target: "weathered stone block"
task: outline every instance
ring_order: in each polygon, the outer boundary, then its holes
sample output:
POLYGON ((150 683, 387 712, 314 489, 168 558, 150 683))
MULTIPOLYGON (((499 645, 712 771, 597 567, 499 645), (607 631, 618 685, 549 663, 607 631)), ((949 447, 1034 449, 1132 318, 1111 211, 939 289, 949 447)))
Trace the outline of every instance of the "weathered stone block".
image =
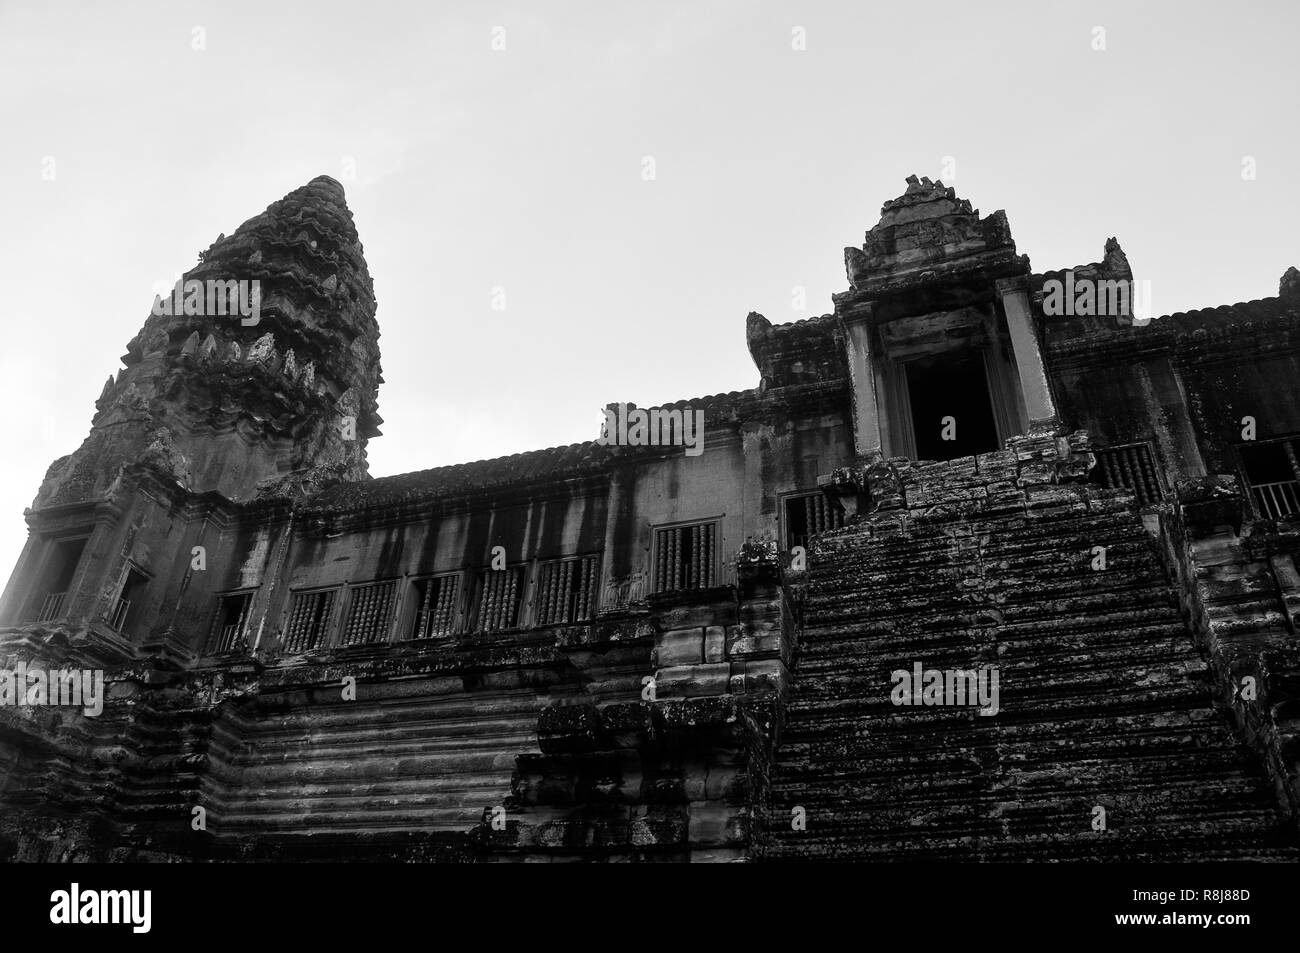
POLYGON ((553 705, 542 710, 538 720, 538 742, 542 751, 548 753, 590 751, 598 748, 600 741, 599 718, 595 707, 591 705, 553 705))
POLYGON ((769 653, 777 653, 782 650, 783 634, 779 626, 772 624, 742 627, 730 646, 729 657, 733 658, 769 653))
POLYGON ((1049 484, 1054 482, 1056 474, 1056 468, 1050 464, 1038 463, 1027 463, 1022 465, 1016 481, 1018 486, 1024 487, 1049 484))
MULTIPOLYGON (((704 725, 718 726, 735 724, 739 719, 739 705, 735 699, 724 694, 719 696, 667 701, 657 706, 657 711, 662 719, 665 731, 695 730, 704 725)), ((729 666, 723 665, 716 667, 725 668, 729 666)))
POLYGON ((781 557, 775 542, 771 540, 756 541, 750 540, 742 544, 736 555, 736 577, 742 588, 750 588, 766 583, 773 585, 779 585, 781 557))
POLYGON ((1038 515, 1035 511, 1044 508, 1052 508, 1052 512, 1058 510, 1083 513, 1087 511, 1087 505, 1070 487, 1052 486, 1031 486, 1026 488, 1025 496, 1026 506, 1030 516, 1038 515))
POLYGON ((981 454, 976 457, 977 469, 981 477, 988 482, 1014 479, 1017 474, 1018 468, 1017 458, 1015 452, 1002 450, 981 454))
POLYGON ((730 673, 729 663, 722 662, 678 667, 660 670, 656 678, 657 698, 683 698, 726 694, 730 673))
POLYGON ((623 749, 619 751, 584 759, 579 768, 575 794, 577 802, 602 806, 617 803, 630 803, 640 800, 644 778, 640 769, 640 757, 635 750, 623 749))
POLYGON ((728 586, 720 586, 706 590, 690 590, 652 595, 648 600, 662 630, 668 631, 679 629, 702 627, 731 619, 735 611, 735 590, 728 586))
POLYGON ((692 845, 711 846, 743 845, 748 842, 749 818, 734 806, 723 803, 708 802, 691 804, 688 835, 692 845))
POLYGON ((685 807, 670 807, 662 805, 648 805, 631 808, 629 828, 631 843, 640 846, 660 846, 686 843, 688 834, 688 813, 685 807))
POLYGON ((710 663, 724 662, 727 656, 726 635, 726 629, 721 626, 710 626, 705 630, 704 643, 704 661, 710 663))
POLYGON ((731 676, 733 681, 738 677, 743 678, 744 692, 748 694, 778 693, 783 691, 788 678, 788 674, 784 665, 779 659, 749 659, 731 662, 731 676))
POLYGON ((609 704, 598 710, 601 731, 611 744, 620 748, 634 748, 651 743, 656 736, 656 731, 651 704, 647 702, 609 704))
POLYGON ((658 638, 655 653, 655 664, 661 668, 699 664, 704 661, 704 628, 693 627, 673 630, 661 634, 658 638))

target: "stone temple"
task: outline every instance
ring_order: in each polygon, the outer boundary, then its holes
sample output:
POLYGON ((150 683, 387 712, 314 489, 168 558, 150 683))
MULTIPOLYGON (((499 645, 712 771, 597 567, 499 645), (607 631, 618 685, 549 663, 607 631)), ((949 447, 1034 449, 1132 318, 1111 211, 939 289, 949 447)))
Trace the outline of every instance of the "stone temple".
POLYGON ((84 443, 52 465, 26 518, 31 534, 0 602, 0 670, 26 673, 0 709, 0 858, 12 860, 246 860, 633 861, 1297 859, 1300 724, 1300 272, 1289 269, 1276 296, 1143 320, 1129 301, 1056 313, 1053 287, 1134 286, 1126 255, 1112 238, 1098 262, 1038 274, 1017 250, 1003 211, 983 216, 941 183, 913 177, 846 259, 848 285, 829 313, 779 325, 751 312, 744 333, 758 373, 754 388, 656 407, 657 420, 703 410, 705 452, 614 438, 381 478, 369 477, 366 444, 379 434, 379 328, 371 279, 341 185, 321 176, 213 243, 186 278, 260 281, 261 321, 254 327, 220 314, 150 315, 104 388, 84 443), (893 672, 996 672, 996 714, 949 693, 899 703, 893 672), (102 670, 105 696, 99 714, 21 692, 32 671, 102 670))

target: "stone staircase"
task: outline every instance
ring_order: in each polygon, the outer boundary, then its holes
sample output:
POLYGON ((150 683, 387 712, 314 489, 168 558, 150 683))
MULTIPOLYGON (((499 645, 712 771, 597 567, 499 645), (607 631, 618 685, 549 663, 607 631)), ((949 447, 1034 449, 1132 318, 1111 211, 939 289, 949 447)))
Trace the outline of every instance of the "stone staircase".
MULTIPOLYGON (((767 827, 756 853, 767 860, 1182 860, 1299 858, 1290 822, 1253 756, 1239 744, 1224 713, 1213 708, 1211 682, 1132 497, 1080 483, 1028 489, 1022 483, 980 486, 979 472, 970 472, 938 502, 917 491, 926 478, 904 475, 902 490, 909 506, 885 510, 818 541, 810 566, 800 653, 776 758, 767 827), (894 705, 890 673, 919 662, 927 669, 998 668, 1000 712, 982 717, 974 707, 894 705), (1093 568, 1097 546, 1105 547, 1106 569, 1093 568), (807 829, 795 830, 795 809, 802 807, 807 829)), ((945 465, 930 465, 931 483, 945 465)))

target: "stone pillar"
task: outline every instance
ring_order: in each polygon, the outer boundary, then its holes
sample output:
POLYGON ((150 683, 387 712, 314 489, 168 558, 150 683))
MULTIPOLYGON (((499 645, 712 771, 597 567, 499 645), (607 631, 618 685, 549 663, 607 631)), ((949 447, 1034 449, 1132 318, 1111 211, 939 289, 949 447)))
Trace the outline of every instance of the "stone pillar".
POLYGON ((870 348, 870 319, 872 311, 870 303, 855 308, 840 319, 844 334, 847 362, 850 374, 855 455, 860 459, 873 460, 882 457, 882 444, 873 360, 870 348))
POLYGON ((1021 386, 1030 433, 1055 430, 1059 421, 1047 379, 1027 294, 1027 278, 1021 277, 999 279, 996 285, 1006 316, 1021 386))
POLYGON ((93 528, 82 555, 80 564, 71 584, 66 609, 66 618, 87 627, 102 621, 106 613, 111 613, 116 587, 120 584, 122 563, 121 540, 119 531, 123 510, 114 503, 98 508, 93 528))
POLYGON ((37 534, 29 532, 25 545, 9 581, 0 600, 0 623, 7 625, 17 625, 31 620, 22 617, 32 596, 34 584, 39 568, 39 563, 42 556, 42 541, 37 534))

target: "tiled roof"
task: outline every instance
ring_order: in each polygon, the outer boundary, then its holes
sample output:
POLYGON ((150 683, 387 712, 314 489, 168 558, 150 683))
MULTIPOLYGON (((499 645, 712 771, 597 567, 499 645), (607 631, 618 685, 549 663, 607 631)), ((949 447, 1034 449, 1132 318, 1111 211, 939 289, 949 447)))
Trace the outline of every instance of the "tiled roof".
POLYGON ((1168 322, 1180 325, 1179 330, 1185 330, 1198 326, 1214 325, 1228 318, 1234 321, 1268 319, 1278 317, 1288 312, 1296 312, 1298 305, 1295 300, 1287 300, 1280 297, 1272 297, 1231 304, 1190 310, 1154 318, 1152 323, 1168 322))
MULTIPOLYGON (((350 511, 444 498, 484 489, 499 488, 539 481, 557 480, 600 472, 608 468, 615 458, 641 453, 658 454, 665 450, 660 447, 625 447, 603 446, 595 440, 356 482, 338 484, 311 500, 304 509, 308 513, 350 511)), ((735 411, 745 400, 757 398, 759 391, 752 389, 705 396, 658 405, 659 409, 704 409, 707 421, 715 421, 735 411)))
POLYGON ((706 422, 711 416, 732 411, 747 399, 755 398, 760 394, 757 389, 752 388, 744 390, 727 392, 671 402, 643 408, 648 411, 658 409, 683 409, 687 407, 694 409, 702 409, 706 411, 706 422))
POLYGON ((493 487, 500 487, 543 479, 560 479, 604 469, 615 449, 591 441, 378 478, 372 480, 338 484, 311 501, 306 508, 308 512, 350 510, 435 499, 493 487))
POLYGON ((1053 361, 1112 362, 1131 362, 1138 350, 1176 349, 1181 353, 1225 354, 1243 347, 1262 349, 1259 353, 1296 347, 1296 331, 1300 331, 1300 300, 1280 296, 1167 314, 1135 326, 1115 326, 1113 319, 1094 316, 1044 319, 1046 349, 1053 361))

